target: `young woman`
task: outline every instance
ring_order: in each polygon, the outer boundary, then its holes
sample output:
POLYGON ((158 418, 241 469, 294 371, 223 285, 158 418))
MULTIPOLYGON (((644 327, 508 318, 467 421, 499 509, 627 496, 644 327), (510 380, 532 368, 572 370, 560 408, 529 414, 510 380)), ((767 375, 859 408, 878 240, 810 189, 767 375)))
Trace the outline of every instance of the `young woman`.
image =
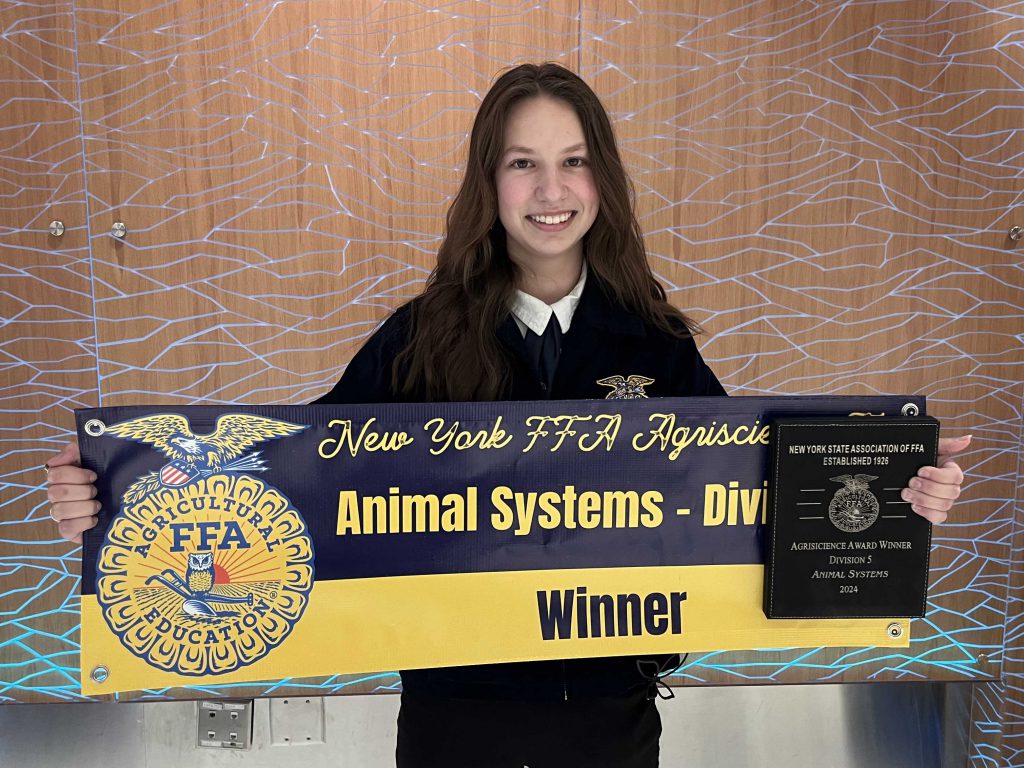
MULTIPOLYGON (((338 384, 319 403, 397 402, 725 395, 724 390, 699 354, 692 337, 696 325, 668 303, 648 265, 627 179, 606 113, 594 93, 580 78, 557 64, 521 65, 501 75, 484 99, 473 126, 465 178, 448 214, 446 234, 424 293, 392 315, 356 355, 338 384)), ((661 726, 653 695, 656 674, 672 668, 673 658, 613 658, 404 671, 397 756, 398 766, 616 766, 657 766, 661 726)), ((75 541, 96 522, 94 475, 78 467, 77 448, 72 445, 48 463, 52 514, 64 536, 75 541)), ((917 513, 942 523, 962 483, 962 471, 949 457, 967 447, 967 437, 941 442, 939 467, 924 467, 903 493, 917 513)))

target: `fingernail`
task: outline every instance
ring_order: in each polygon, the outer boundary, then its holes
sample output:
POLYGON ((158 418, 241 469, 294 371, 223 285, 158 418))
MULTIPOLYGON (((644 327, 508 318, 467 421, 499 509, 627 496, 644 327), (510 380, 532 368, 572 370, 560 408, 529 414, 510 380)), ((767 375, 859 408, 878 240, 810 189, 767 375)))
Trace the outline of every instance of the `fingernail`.
POLYGON ((909 484, 911 488, 918 489, 921 487, 922 483, 918 478, 914 478, 910 480, 909 484))
POLYGON ((89 481, 94 483, 97 479, 97 475, 94 471, 89 471, 89 481))
POLYGON ((911 493, 906 489, 903 489, 905 490, 901 491, 901 495, 902 499, 906 501, 910 501, 911 497, 911 493))

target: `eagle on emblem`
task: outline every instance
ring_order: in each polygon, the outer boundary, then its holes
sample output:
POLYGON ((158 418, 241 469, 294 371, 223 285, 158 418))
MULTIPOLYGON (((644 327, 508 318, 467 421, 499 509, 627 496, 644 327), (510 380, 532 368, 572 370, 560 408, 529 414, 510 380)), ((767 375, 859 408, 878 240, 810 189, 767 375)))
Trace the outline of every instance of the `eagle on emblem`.
POLYGON ((596 383, 603 386, 612 387, 613 391, 607 394, 605 399, 646 399, 648 396, 643 387, 654 383, 654 379, 639 375, 631 375, 627 377, 615 375, 598 380, 596 383))
POLYGON ((106 434, 152 445, 171 461, 159 471, 143 476, 127 489, 124 496, 125 503, 133 503, 162 486, 182 485, 194 479, 225 471, 263 471, 267 468, 258 451, 245 456, 245 450, 262 442, 298 433, 308 427, 279 420, 247 414, 224 414, 218 418, 213 432, 198 436, 191 431, 188 420, 179 414, 157 414, 129 420, 107 427, 106 434))

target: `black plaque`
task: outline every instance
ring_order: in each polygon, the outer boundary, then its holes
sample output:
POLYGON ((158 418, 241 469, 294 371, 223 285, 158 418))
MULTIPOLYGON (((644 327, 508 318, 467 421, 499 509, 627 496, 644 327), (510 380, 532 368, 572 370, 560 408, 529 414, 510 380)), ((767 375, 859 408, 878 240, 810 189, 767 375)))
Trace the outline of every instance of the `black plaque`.
POLYGON ((766 541, 764 611, 769 618, 863 618, 922 617, 925 611, 931 532, 930 522, 913 512, 900 493, 920 467, 936 463, 939 425, 934 418, 924 416, 900 418, 861 417, 837 418, 781 418, 772 422, 772 462, 769 480, 769 534, 766 541))

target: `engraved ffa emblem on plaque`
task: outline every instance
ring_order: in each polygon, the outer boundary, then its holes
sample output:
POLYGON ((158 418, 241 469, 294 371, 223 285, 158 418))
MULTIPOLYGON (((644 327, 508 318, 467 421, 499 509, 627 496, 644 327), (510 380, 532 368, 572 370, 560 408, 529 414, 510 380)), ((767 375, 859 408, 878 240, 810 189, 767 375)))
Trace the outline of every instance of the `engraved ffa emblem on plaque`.
POLYGON ((105 621, 127 649, 154 667, 186 675, 223 674, 256 662, 289 636, 307 606, 314 575, 312 543, 301 515, 280 491, 250 473, 268 469, 258 452, 244 453, 256 443, 301 432, 305 426, 246 414, 221 415, 213 434, 193 436, 184 417, 169 413, 128 420, 105 429, 106 434, 151 444, 171 460, 161 470, 139 477, 127 490, 98 555, 96 595, 105 621))
POLYGON ((830 479, 835 482, 843 483, 844 487, 835 493, 829 504, 828 511, 830 521, 840 530, 850 533, 865 531, 877 520, 880 508, 878 500, 869 489, 870 481, 879 479, 875 476, 860 474, 853 476, 844 474, 830 479))

